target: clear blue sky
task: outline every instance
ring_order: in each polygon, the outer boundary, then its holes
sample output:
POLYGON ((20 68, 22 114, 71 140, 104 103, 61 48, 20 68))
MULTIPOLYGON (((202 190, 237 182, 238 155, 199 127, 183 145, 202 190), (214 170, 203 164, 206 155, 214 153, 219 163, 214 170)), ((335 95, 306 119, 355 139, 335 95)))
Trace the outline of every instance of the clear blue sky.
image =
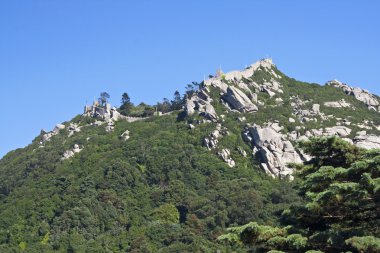
POLYGON ((297 1, 293 0, 263 1, 241 0, 219 1, 194 0, 190 1, 169 0, 115 0, 111 1, 99 0, 55 0, 5 0, 0 2, 0 92, 2 99, 0 127, 0 157, 10 150, 28 145, 41 129, 51 130, 55 124, 70 119, 81 112, 86 101, 90 101, 102 91, 108 91, 111 95, 111 102, 119 106, 120 96, 126 90, 134 103, 145 102, 154 103, 165 97, 171 98, 176 89, 183 91, 186 84, 192 81, 201 81, 204 75, 212 74, 220 64, 224 71, 239 69, 263 57, 270 56, 281 70, 296 79, 324 84, 327 80, 335 78, 355 86, 360 86, 380 95, 380 1, 337 1, 297 1))

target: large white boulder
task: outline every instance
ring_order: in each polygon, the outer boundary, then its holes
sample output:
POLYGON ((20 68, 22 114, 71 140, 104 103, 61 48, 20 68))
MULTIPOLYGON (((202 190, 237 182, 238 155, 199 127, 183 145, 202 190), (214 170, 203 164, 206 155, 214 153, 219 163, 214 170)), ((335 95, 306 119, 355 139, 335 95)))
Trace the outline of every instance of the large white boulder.
POLYGON ((261 164, 262 169, 268 174, 274 177, 282 177, 289 176, 291 179, 292 169, 288 167, 288 163, 302 163, 303 161, 301 157, 294 147, 290 141, 286 140, 285 136, 278 132, 270 126, 263 127, 257 126, 252 127, 248 128, 248 133, 251 137, 251 143, 256 151, 255 153, 261 164))
POLYGON ((235 166, 235 162, 230 156, 230 150, 225 148, 226 149, 223 149, 219 151, 218 152, 218 156, 226 163, 227 163, 228 166, 232 168, 233 167, 235 166))
POLYGON ((359 133, 358 131, 357 135, 358 134, 353 140, 355 145, 361 148, 368 149, 380 149, 380 136, 372 135, 368 135, 364 132, 359 133))
POLYGON ((258 109, 256 105, 254 105, 252 101, 248 97, 245 93, 236 87, 231 86, 227 88, 227 92, 223 97, 224 100, 228 103, 231 108, 242 112, 248 112, 257 111, 258 109))

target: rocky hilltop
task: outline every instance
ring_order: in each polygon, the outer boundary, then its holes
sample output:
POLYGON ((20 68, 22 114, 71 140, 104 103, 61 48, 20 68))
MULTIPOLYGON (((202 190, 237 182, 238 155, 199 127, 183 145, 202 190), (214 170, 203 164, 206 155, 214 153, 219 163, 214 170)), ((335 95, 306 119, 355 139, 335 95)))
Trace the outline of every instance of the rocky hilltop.
MULTIPOLYGON (((216 123, 215 129, 202 139, 203 146, 210 150, 216 150, 215 154, 219 156, 230 167, 237 165, 230 154, 231 147, 218 147, 219 139, 228 134, 227 128, 223 126, 227 116, 235 117, 239 125, 245 124, 241 129, 241 135, 246 144, 251 147, 250 154, 259 162, 262 169, 269 175, 276 177, 282 177, 291 176, 293 171, 287 164, 307 162, 311 158, 302 153, 297 147, 297 142, 307 140, 314 137, 324 137, 337 136, 362 148, 369 149, 380 148, 380 123, 373 114, 367 119, 353 123, 350 111, 363 110, 364 105, 368 111, 379 112, 380 108, 378 97, 366 90, 352 87, 337 80, 328 81, 323 88, 332 87, 336 89, 333 93, 337 94, 341 91, 339 99, 329 101, 319 102, 320 98, 314 100, 312 96, 306 97, 302 93, 302 89, 298 91, 289 85, 286 76, 279 72, 271 59, 262 59, 243 70, 224 73, 219 69, 215 76, 203 81, 202 85, 190 96, 186 96, 183 109, 188 121, 196 114, 204 120, 197 120, 197 124, 206 123, 216 123), (291 113, 283 114, 279 119, 267 114, 267 121, 260 124, 254 120, 258 111, 277 110, 284 110, 285 106, 291 113), (343 113, 343 117, 337 117, 330 108, 334 108, 335 112, 343 113), (355 105, 347 100, 356 100, 355 105), (289 115, 285 123, 283 118, 289 115), (373 116, 377 120, 370 120, 373 116)), ((107 103, 103 108, 96 100, 93 105, 85 107, 83 116, 99 119, 91 124, 97 126, 104 125, 107 132, 113 131, 116 122, 122 120, 130 122, 147 119, 139 117, 129 117, 121 115, 116 108, 107 103)), ((43 135, 41 145, 66 127, 59 123, 54 130, 43 135)), ((74 148, 65 152, 62 159, 67 159, 82 150, 76 143, 74 148)), ((68 125, 69 137, 81 129, 75 124, 68 125)), ((239 146, 239 153, 246 157, 248 153, 239 146)), ((190 124, 190 128, 195 128, 194 124, 190 124)))
POLYGON ((301 151, 299 143, 315 137, 337 136, 363 149, 380 149, 380 98, 368 91, 333 80, 323 85, 301 82, 287 76, 278 69, 271 59, 263 59, 242 70, 223 73, 221 69, 182 96, 177 92, 173 101, 166 100, 154 106, 143 104, 134 107, 127 94, 123 94, 124 104, 119 108, 96 101, 91 105, 86 105, 82 114, 58 125, 51 131, 42 131, 28 147, 10 152, 0 162, 0 252, 135 252, 245 252, 231 245, 220 245, 215 239, 225 231, 226 227, 244 224, 253 220, 263 224, 271 224, 289 204, 299 201, 292 179, 294 175, 292 164, 307 162, 314 158, 301 151))
MULTIPOLYGON (((271 59, 263 59, 253 64, 241 71, 233 71, 226 73, 218 71, 216 76, 204 81, 202 88, 190 97, 187 98, 184 110, 190 116, 196 113, 213 122, 219 122, 223 125, 223 118, 228 114, 233 113, 238 120, 247 123, 242 130, 243 139, 252 147, 252 153, 260 163, 263 170, 273 177, 291 175, 293 170, 288 168, 286 164, 303 162, 310 158, 303 155, 301 151, 295 148, 296 143, 314 137, 338 136, 362 148, 380 148, 380 138, 377 134, 380 127, 376 118, 376 123, 370 118, 379 116, 373 114, 367 119, 352 124, 350 112, 366 106, 368 110, 378 112, 380 110, 378 97, 360 88, 355 88, 335 80, 327 82, 326 85, 337 89, 334 93, 341 91, 341 99, 321 103, 319 98, 314 100, 312 96, 305 98, 302 89, 298 91, 288 85, 288 81, 276 68, 271 59), (275 110, 282 110, 285 105, 291 112, 287 122, 283 122, 283 117, 277 119, 267 114, 268 121, 260 125, 256 125, 254 114, 268 106, 275 110), (213 104, 220 103, 222 113, 217 114, 213 104), (350 100, 356 100, 361 103, 350 104, 346 99, 343 94, 350 96, 350 100), (346 114, 342 117, 337 117, 330 108, 335 108, 336 112, 346 114), (292 130, 284 129, 284 125, 290 125, 292 130), (248 113, 254 120, 246 120, 248 113), (366 130, 370 130, 374 134, 367 133, 366 130), (320 126, 315 129, 311 126, 320 126)), ((217 148, 217 138, 210 144, 210 138, 206 137, 204 142, 206 147, 217 148)), ((231 166, 234 165, 228 159, 222 158, 231 166)), ((215 132, 212 136, 219 136, 215 132)))

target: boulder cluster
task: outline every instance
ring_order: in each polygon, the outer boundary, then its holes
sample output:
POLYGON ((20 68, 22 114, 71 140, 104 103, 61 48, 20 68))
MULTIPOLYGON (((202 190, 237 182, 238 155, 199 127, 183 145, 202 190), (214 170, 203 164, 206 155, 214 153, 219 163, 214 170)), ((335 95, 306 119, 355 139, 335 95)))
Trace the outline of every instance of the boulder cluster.
POLYGON ((116 107, 112 107, 108 102, 105 106, 100 106, 98 102, 96 101, 92 104, 94 105, 88 106, 86 105, 84 109, 84 116, 88 116, 93 118, 97 118, 105 120, 109 120, 110 119, 116 121, 117 121, 126 117, 122 115, 117 111, 116 107))
POLYGON ((326 102, 324 104, 325 107, 340 108, 353 108, 353 106, 349 103, 344 100, 346 99, 342 99, 338 101, 326 102))
POLYGON ((247 126, 243 134, 244 140, 253 146, 253 153, 259 161, 262 169, 269 175, 282 178, 287 177, 293 178, 291 175, 293 171, 288 165, 290 163, 300 163, 305 161, 304 157, 297 151, 291 142, 287 140, 286 136, 280 133, 281 128, 278 123, 269 123, 262 127, 257 125, 247 126))
POLYGON ((81 147, 77 144, 75 144, 73 148, 73 149, 65 151, 62 158, 61 159, 61 160, 65 160, 70 158, 72 157, 77 153, 81 152, 83 148, 79 148, 81 147))
POLYGON ((184 108, 187 115, 191 115, 197 112, 208 120, 216 122, 218 117, 212 104, 213 101, 209 94, 210 92, 209 87, 213 87, 219 89, 221 102, 230 110, 240 112, 253 112, 258 111, 258 105, 262 104, 258 100, 257 92, 266 92, 271 97, 278 93, 283 93, 280 83, 275 78, 281 78, 273 70, 274 65, 270 59, 264 59, 251 65, 244 70, 240 71, 233 71, 223 74, 220 70, 216 76, 206 80, 204 82, 203 88, 196 92, 190 97, 186 98, 185 108, 184 108), (264 69, 270 72, 274 78, 262 84, 257 84, 252 79, 252 75, 259 69, 264 69))
POLYGON ((43 146, 46 142, 51 140, 52 137, 59 134, 60 130, 62 130, 66 128, 66 126, 62 124, 57 124, 54 129, 50 132, 45 132, 44 130, 40 131, 42 132, 42 137, 40 143, 40 147, 44 147, 43 146))
POLYGON ((355 88, 341 82, 337 80, 334 80, 327 82, 327 86, 328 85, 341 89, 348 95, 354 96, 355 98, 356 99, 362 102, 367 105, 369 109, 377 111, 380 111, 380 107, 379 106, 380 104, 378 100, 373 94, 369 93, 369 91, 359 88, 355 87, 355 88))
POLYGON ((216 113, 214 108, 211 103, 213 101, 209 95, 210 90, 206 87, 204 88, 198 92, 196 92, 193 96, 186 100, 185 108, 184 108, 187 115, 192 115, 197 110, 199 114, 203 116, 208 120, 215 122, 217 121, 218 117, 216 113))

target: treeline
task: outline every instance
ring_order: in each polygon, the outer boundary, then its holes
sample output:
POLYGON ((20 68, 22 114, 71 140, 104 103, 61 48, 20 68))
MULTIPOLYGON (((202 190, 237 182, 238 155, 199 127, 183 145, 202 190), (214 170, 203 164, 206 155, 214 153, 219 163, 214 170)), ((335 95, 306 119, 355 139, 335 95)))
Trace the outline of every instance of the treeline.
MULTIPOLYGON (((192 82, 191 84, 187 84, 185 93, 183 95, 177 90, 175 91, 172 99, 163 98, 161 102, 158 102, 154 105, 150 105, 143 102, 137 105, 133 104, 129 95, 127 92, 123 92, 121 99, 121 104, 118 110, 121 114, 125 116, 140 117, 148 117, 153 115, 156 113, 166 113, 182 109, 185 103, 187 98, 191 97, 194 93, 202 87, 202 83, 192 82)), ((104 106, 108 101, 110 97, 109 93, 103 91, 98 99, 99 106, 104 106)))

